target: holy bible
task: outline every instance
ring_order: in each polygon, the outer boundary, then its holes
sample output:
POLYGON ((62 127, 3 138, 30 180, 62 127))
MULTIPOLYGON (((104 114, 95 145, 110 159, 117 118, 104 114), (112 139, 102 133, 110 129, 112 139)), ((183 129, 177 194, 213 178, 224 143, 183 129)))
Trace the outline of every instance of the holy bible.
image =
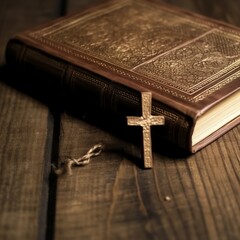
POLYGON ((151 92, 153 97, 152 104, 152 114, 164 116, 166 125, 153 129, 162 137, 192 152, 196 152, 235 126, 240 123, 240 29, 218 21, 167 5, 145 0, 135 1, 125 1, 112 1, 72 15, 63 17, 20 34, 9 40, 6 50, 6 59, 9 66, 24 69, 38 74, 44 72, 48 78, 41 81, 48 89, 48 84, 59 84, 61 92, 67 92, 68 96, 79 95, 79 105, 85 105, 89 103, 121 116, 141 114, 141 92, 151 92))

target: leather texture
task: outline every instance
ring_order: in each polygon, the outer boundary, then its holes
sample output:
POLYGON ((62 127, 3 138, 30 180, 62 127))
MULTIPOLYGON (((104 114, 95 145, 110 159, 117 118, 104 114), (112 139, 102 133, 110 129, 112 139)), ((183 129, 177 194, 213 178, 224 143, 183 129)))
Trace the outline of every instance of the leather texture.
POLYGON ((125 116, 135 109, 140 109, 140 91, 152 91, 153 99, 152 113, 166 116, 166 126, 163 134, 171 141, 193 152, 200 149, 240 122, 239 117, 228 124, 195 146, 191 145, 191 136, 195 124, 198 118, 234 92, 239 91, 240 85, 240 30, 236 27, 167 5, 162 5, 149 1, 125 1, 115 1, 69 16, 64 17, 23 33, 10 40, 6 52, 7 61, 17 65, 36 66, 41 71, 57 76, 69 93, 76 94, 85 93, 83 96, 101 107, 125 116))

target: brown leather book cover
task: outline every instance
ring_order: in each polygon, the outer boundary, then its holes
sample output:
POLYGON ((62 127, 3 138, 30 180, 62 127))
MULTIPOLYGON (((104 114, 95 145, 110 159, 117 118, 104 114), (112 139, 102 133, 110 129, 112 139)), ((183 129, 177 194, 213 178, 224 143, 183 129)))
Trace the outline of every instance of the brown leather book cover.
POLYGON ((77 14, 64 17, 23 33, 10 40, 6 52, 6 60, 17 65, 33 66, 52 75, 59 76, 59 81, 63 81, 67 89, 74 89, 74 94, 85 92, 101 106, 119 114, 131 114, 131 109, 140 108, 140 91, 152 91, 153 99, 152 114, 165 115, 165 129, 163 133, 167 139, 192 152, 199 150, 236 125, 240 123, 240 30, 233 26, 166 5, 155 3, 151 1, 127 1, 113 1, 77 14))

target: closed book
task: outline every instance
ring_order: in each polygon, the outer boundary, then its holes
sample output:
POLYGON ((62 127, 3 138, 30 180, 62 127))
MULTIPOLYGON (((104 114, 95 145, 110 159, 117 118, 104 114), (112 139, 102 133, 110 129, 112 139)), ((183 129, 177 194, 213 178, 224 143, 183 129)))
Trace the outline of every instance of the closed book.
POLYGON ((90 103, 97 108, 101 108, 120 116, 129 116, 137 113, 141 114, 141 92, 151 92, 153 97, 152 104, 152 115, 161 115, 165 117, 165 125, 152 130, 158 131, 160 135, 175 144, 192 152, 196 152, 238 124, 240 120, 240 30, 236 27, 168 5, 145 0, 137 1, 112 1, 78 13, 60 18, 20 34, 9 40, 6 50, 6 60, 10 66, 24 69, 28 72, 44 73, 48 77, 38 84, 44 84, 47 90, 49 84, 59 84, 62 92, 66 91, 70 95, 81 96, 79 104, 86 104, 90 103))

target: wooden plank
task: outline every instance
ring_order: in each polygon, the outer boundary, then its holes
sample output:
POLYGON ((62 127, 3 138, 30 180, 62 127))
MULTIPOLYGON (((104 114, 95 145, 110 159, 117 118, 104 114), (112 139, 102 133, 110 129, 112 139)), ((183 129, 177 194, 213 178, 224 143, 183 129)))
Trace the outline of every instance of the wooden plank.
MULTIPOLYGON (((154 152, 154 166, 152 170, 143 170, 139 165, 140 149, 103 128, 99 128, 97 124, 91 124, 87 117, 78 119, 64 113, 61 118, 61 130, 59 160, 63 160, 70 156, 77 158, 86 153, 91 146, 99 142, 105 142, 106 150, 99 156, 93 159, 90 164, 84 167, 74 168, 73 175, 63 175, 58 178, 55 232, 55 239, 169 239, 238 239, 240 226, 240 180, 239 176, 240 164, 240 150, 239 146, 240 126, 235 128, 196 154, 191 156, 178 155, 171 146, 163 146, 159 152, 154 152)), ((208 16, 224 17, 230 15, 234 7, 229 6, 225 8, 222 0, 218 6, 219 1, 198 1, 183 0, 179 1, 168 1, 191 10, 204 13, 208 16), (211 9, 219 9, 215 16, 211 9)), ((68 1, 68 11, 75 11, 80 1, 68 1)), ((96 114, 96 123, 102 119, 96 114)), ((232 21, 237 23, 238 19, 236 18, 232 21)), ((227 4, 234 4, 233 0, 227 4)), ((111 125, 109 128, 118 128, 111 125)))
POLYGON ((45 22, 58 16, 59 14, 59 1, 55 0, 51 1, 39 1, 35 0, 35 1, 26 0, 19 2, 19 3, 13 0, 10 1, 6 0, 1 0, 0 17, 1 15, 0 29, 1 33, 0 44, 0 64, 4 64, 4 53, 6 44, 9 38, 16 35, 16 34, 29 28, 45 22))
POLYGON ((109 1, 110 0, 86 0, 78 1, 72 0, 68 0, 66 6, 66 12, 67 14, 81 10, 82 10, 89 7, 109 1))
MULTIPOLYGON (((239 2, 234 0, 224 1, 226 0, 173 0, 162 0, 165 2, 176 5, 176 6, 184 8, 207 16, 233 24, 240 27, 239 10, 238 12, 239 6, 239 2)), ((160 0, 155 0, 160 2, 162 1, 160 0)))
POLYGON ((240 26, 239 12, 238 13, 239 6, 239 2, 234 0, 224 1, 226 0, 218 0, 220 1, 212 0, 211 1, 205 0, 197 0, 195 1, 189 0, 190 2, 194 2, 193 6, 193 10, 199 12, 197 13, 203 14, 209 16, 218 20, 221 20, 237 26, 240 26))
POLYGON ((91 125, 65 115, 62 119, 62 135, 60 143, 60 154, 61 160, 67 156, 78 157, 84 154, 91 146, 99 141, 104 141, 107 149, 102 155, 97 157, 87 166, 74 169, 71 176, 66 175, 59 177, 57 189, 56 239, 147 239, 161 236, 166 239, 237 239, 240 226, 240 207, 239 154, 240 150, 238 144, 240 127, 235 128, 224 136, 195 155, 185 158, 177 158, 169 157, 171 149, 163 154, 154 153, 154 168, 150 170, 143 170, 136 165, 129 156, 139 155, 139 149, 91 125), (166 202, 168 195, 171 200, 166 202), (115 151, 109 150, 113 146, 115 151))
POLYGON ((4 65, 4 53, 6 44, 9 38, 17 33, 35 25, 51 19, 57 15, 56 7, 58 2, 52 1, 33 1, 27 0, 23 1, 1 0, 0 17, 0 102, 0 174, 0 239, 41 239, 45 238, 47 213, 48 187, 48 176, 50 169, 52 139, 53 135, 53 120, 48 108, 39 102, 11 87, 6 84, 10 79, 16 81, 19 79, 11 79, 10 74, 4 65))
POLYGON ((0 105, 1 112, 0 123, 0 154, 1 158, 0 175, 0 200, 1 204, 0 209, 0 239, 34 239, 39 235, 41 230, 39 226, 44 214, 46 214, 47 184, 47 175, 43 172, 48 169, 51 152, 51 139, 52 135, 51 130, 51 124, 48 114, 48 110, 39 103, 31 99, 6 85, 1 84, 0 89, 0 94, 1 98, 0 105), (40 207, 45 207, 45 209, 40 210, 40 207))
MULTIPOLYGON (((216 1, 216 0, 163 0, 154 0, 160 2, 166 2, 192 11, 220 20, 222 20, 235 25, 240 26, 239 11, 238 12, 239 6, 239 2, 235 0, 231 0, 227 1, 223 0, 216 1)), ((90 5, 95 4, 101 3, 109 0, 85 0, 79 1, 73 0, 69 0, 66 5, 67 7, 67 12, 73 12, 81 9, 90 5)))

